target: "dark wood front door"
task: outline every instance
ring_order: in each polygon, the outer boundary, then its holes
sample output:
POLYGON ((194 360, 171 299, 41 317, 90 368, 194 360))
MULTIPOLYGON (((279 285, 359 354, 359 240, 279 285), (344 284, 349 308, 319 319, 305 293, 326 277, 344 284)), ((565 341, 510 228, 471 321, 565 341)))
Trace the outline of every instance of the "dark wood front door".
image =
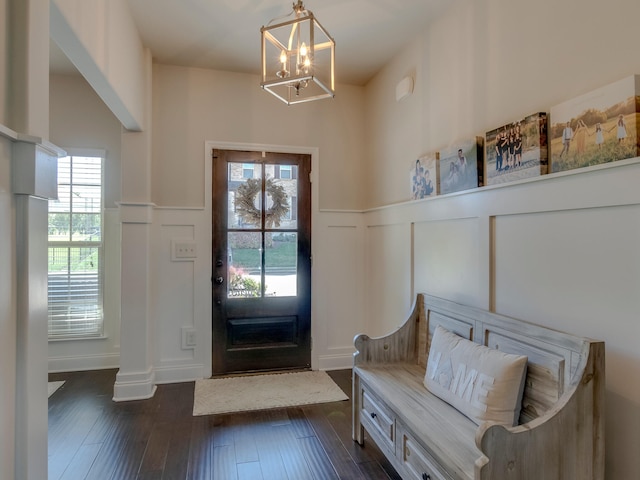
POLYGON ((212 254, 213 346, 213 374, 286 369, 310 368, 311 350, 311 185, 310 181, 311 155, 221 150, 213 150, 213 250, 212 254))

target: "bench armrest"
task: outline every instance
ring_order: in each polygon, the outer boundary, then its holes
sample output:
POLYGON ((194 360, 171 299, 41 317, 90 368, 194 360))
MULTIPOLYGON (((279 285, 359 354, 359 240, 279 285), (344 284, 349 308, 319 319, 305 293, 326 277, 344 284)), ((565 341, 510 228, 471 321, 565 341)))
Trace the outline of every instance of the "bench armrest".
POLYGON ((411 313, 405 322, 396 330, 385 336, 372 338, 364 334, 355 335, 354 344, 356 351, 354 354, 354 366, 363 365, 396 363, 401 362, 413 361, 417 359, 418 348, 417 333, 421 314, 422 306, 424 303, 422 295, 418 295, 412 309, 411 313))
POLYGON ((604 342, 590 342, 586 364, 579 366, 582 373, 551 410, 545 414, 523 425, 507 427, 489 422, 482 424, 476 432, 476 445, 483 454, 475 463, 476 479, 513 478, 575 479, 602 480, 604 476, 604 342))

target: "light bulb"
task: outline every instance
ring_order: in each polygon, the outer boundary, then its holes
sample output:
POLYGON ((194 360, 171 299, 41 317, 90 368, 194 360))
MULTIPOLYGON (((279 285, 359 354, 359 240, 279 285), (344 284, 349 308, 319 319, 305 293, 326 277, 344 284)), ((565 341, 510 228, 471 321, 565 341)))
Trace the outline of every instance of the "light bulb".
POLYGON ((300 53, 302 57, 306 57, 308 52, 306 44, 303 42, 300 48, 300 53))
POLYGON ((287 59, 287 55, 285 50, 282 50, 280 57, 280 61, 284 67, 285 66, 286 66, 287 59))
POLYGON ((307 57, 306 57, 304 62, 304 66, 307 68, 309 68, 311 65, 310 59, 307 57))

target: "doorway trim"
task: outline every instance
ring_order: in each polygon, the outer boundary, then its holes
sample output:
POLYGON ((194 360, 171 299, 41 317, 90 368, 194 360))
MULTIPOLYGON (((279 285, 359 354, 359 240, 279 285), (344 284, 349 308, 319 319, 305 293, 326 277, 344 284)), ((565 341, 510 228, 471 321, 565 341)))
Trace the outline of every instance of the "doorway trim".
MULTIPOLYGON (((206 140, 204 150, 205 166, 204 204, 205 216, 209 219, 207 229, 207 237, 210 241, 206 247, 211 252, 212 244, 212 217, 213 213, 212 196, 213 191, 212 178, 213 168, 212 149, 254 151, 263 152, 306 154, 311 156, 311 227, 312 258, 314 254, 314 246, 318 240, 319 224, 319 147, 313 147, 249 143, 218 141, 212 141, 206 140)), ((315 313, 317 307, 314 292, 316 291, 317 277, 312 264, 311 275, 312 292, 311 305, 311 370, 317 370, 319 366, 318 345, 314 345, 313 339, 320 337, 315 313)), ((212 374, 212 333, 210 327, 204 338, 208 345, 204 374, 209 378, 212 374)), ((213 305, 209 302, 209 319, 212 319, 213 305)), ((209 272, 208 279, 212 276, 211 262, 208 263, 209 272)))

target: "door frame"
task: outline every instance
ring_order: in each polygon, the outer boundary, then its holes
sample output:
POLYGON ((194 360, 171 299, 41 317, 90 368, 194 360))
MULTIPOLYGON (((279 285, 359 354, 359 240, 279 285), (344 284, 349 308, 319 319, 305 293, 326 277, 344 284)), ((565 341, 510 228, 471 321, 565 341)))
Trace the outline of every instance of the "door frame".
MULTIPOLYGON (((212 242, 213 238, 212 225, 213 206, 212 201, 213 186, 212 179, 213 168, 212 149, 253 151, 262 152, 306 154, 311 156, 311 232, 312 258, 314 253, 319 227, 317 223, 319 219, 319 183, 318 179, 319 153, 318 147, 246 143, 219 141, 205 141, 204 155, 205 159, 204 177, 204 213, 207 219, 207 232, 208 244, 204 246, 208 252, 212 252, 212 242)), ((314 294, 317 284, 317 280, 312 261, 311 276, 311 370, 318 370, 318 351, 320 330, 315 319, 317 318, 316 311, 317 306, 314 294)), ((208 314, 209 326, 203 338, 207 347, 203 374, 209 378, 212 374, 212 332, 210 320, 213 312, 213 305, 209 294, 208 314)), ((211 260, 208 264, 208 278, 211 278, 213 273, 211 260)))

